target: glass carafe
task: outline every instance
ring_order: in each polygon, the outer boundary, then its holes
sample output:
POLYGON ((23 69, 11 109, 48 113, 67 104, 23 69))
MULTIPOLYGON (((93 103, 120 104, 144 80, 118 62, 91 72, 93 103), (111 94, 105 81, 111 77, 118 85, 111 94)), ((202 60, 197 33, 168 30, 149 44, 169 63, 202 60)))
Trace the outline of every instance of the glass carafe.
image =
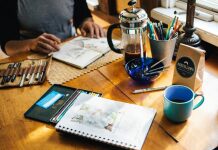
POLYGON ((142 57, 146 57, 146 53, 145 48, 146 44, 145 39, 146 37, 147 19, 148 21, 147 14, 144 9, 138 8, 135 7, 136 2, 137 1, 133 0, 128 3, 130 7, 122 11, 119 16, 120 20, 120 23, 114 24, 113 24, 108 28, 107 37, 108 43, 111 49, 116 52, 119 53, 123 53, 124 57, 125 64, 131 60, 137 58, 142 57), (121 41, 121 45, 122 49, 115 47, 112 41, 112 33, 115 28, 120 28, 121 30, 122 37, 121 41))

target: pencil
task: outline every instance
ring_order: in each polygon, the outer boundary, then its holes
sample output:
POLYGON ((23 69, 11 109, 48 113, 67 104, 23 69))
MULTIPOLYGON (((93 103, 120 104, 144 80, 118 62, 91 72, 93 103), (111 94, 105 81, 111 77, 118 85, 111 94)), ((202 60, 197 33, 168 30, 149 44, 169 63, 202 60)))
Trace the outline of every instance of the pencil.
POLYGON ((161 90, 163 90, 167 88, 169 86, 165 86, 163 87, 149 88, 138 89, 133 91, 132 93, 135 94, 146 92, 156 91, 161 90))
POLYGON ((169 34, 171 27, 173 27, 174 24, 176 19, 176 15, 171 22, 169 27, 168 25, 168 27, 166 35, 166 40, 170 39, 169 38, 170 32, 169 34))
POLYGON ((180 17, 176 17, 176 21, 173 29, 175 30, 177 28, 178 24, 179 20, 178 22, 179 18, 180 17))
POLYGON ((174 37, 175 33, 179 31, 179 30, 183 25, 183 23, 180 23, 179 25, 173 32, 170 36, 169 39, 172 39, 174 37))
POLYGON ((162 62, 166 59, 167 59, 168 56, 160 60, 152 65, 151 66, 149 69, 151 69, 157 65, 162 62))

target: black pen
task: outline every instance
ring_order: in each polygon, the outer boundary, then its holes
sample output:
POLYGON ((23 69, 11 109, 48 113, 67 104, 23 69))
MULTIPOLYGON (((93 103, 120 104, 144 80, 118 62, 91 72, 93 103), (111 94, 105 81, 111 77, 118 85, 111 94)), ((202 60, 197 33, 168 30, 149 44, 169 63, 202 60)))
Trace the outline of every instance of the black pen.
POLYGON ((160 27, 162 34, 162 39, 165 40, 164 35, 164 33, 162 21, 158 22, 160 23, 160 27))
POLYGON ((158 27, 157 23, 153 23, 153 25, 159 40, 161 40, 161 34, 158 27))
POLYGON ((13 75, 12 74, 11 82, 14 82, 18 73, 21 66, 21 63, 17 63, 16 68, 13 75))
POLYGON ((45 76, 46 71, 47 63, 46 61, 42 67, 42 71, 40 77, 40 81, 42 84, 43 80, 44 82, 45 76))
POLYGON ((6 82, 9 82, 11 79, 15 71, 17 64, 18 63, 14 63, 10 70, 10 72, 7 77, 6 82))
POLYGON ((4 73, 1 83, 1 85, 4 85, 6 83, 8 75, 9 75, 10 71, 13 66, 13 64, 9 64, 6 71, 4 73))
POLYGON ((158 27, 160 32, 160 39, 163 40, 164 40, 164 35, 162 34, 164 34, 160 23, 158 23, 158 27))

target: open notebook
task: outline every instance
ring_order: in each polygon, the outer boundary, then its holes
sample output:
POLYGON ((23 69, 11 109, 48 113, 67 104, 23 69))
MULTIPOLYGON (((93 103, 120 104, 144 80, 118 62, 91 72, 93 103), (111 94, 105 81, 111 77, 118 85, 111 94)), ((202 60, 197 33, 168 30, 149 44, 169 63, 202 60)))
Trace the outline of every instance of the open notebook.
POLYGON ((77 98, 74 104, 66 113, 63 117, 58 123, 55 127, 58 131, 69 133, 85 137, 99 141, 118 146, 125 148, 136 149, 141 149, 150 127, 155 115, 156 111, 151 108, 147 108, 132 104, 125 103, 85 94, 81 93, 77 98))
MULTIPOLYGON (((81 69, 85 67, 93 62, 109 51, 110 51, 110 49, 108 45, 107 40, 106 38, 99 38, 99 39, 84 37, 79 36, 79 37, 73 39, 67 42, 62 45, 60 51, 56 52, 53 53, 53 57, 59 60, 74 66, 81 69)), ((119 42, 120 41, 114 40, 114 44, 118 44, 119 42)))

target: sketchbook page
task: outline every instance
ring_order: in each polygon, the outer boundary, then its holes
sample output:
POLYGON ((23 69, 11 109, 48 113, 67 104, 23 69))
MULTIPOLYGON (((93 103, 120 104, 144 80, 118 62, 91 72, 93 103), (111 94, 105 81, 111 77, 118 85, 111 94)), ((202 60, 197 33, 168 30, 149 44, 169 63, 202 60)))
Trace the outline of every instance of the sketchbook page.
POLYGON ((60 49, 60 51, 56 52, 53 53, 53 57, 59 60, 72 65, 76 67, 81 68, 81 69, 85 67, 97 59, 102 56, 102 54, 95 51, 89 49, 83 48, 79 45, 77 45, 69 42, 67 43, 62 45, 60 49))
MULTIPOLYGON (((110 52, 110 48, 107 41, 107 38, 103 37, 105 38, 93 38, 79 36, 79 37, 75 38, 69 42, 72 43, 73 43, 82 47, 89 49, 94 50, 100 53, 104 54, 108 52, 109 50, 110 52)), ((115 46, 119 44, 121 42, 118 40, 113 40, 113 43, 115 46)))
POLYGON ((95 139, 101 141, 105 142, 104 140, 105 138, 107 143, 123 146, 121 147, 127 147, 135 149, 141 149, 156 112, 153 108, 145 108, 137 105, 114 101, 85 94, 81 94, 76 100, 74 105, 70 108, 64 116, 56 126, 56 129, 62 130, 63 129, 69 129, 69 132, 76 134, 81 133, 79 135, 95 139))

